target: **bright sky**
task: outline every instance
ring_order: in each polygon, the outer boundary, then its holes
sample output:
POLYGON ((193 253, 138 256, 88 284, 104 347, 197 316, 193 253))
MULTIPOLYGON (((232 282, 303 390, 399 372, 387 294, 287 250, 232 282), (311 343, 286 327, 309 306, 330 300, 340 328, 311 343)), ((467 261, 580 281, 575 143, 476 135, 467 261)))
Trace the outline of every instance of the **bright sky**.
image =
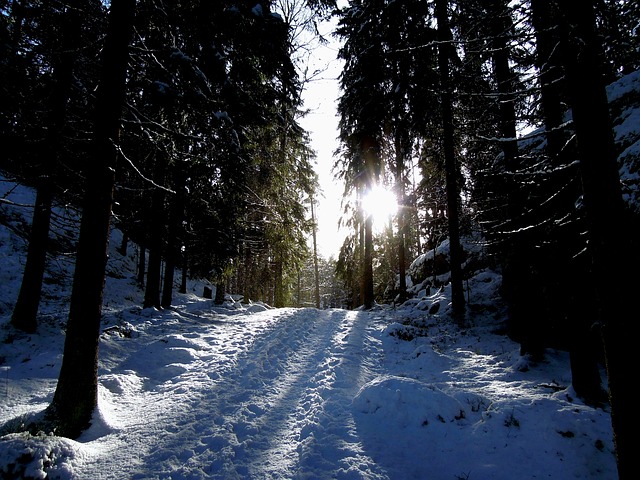
MULTIPOLYGON (((342 182, 335 179, 331 170, 335 160, 333 153, 338 147, 338 128, 337 103, 339 95, 338 78, 342 70, 343 61, 337 59, 339 44, 330 34, 335 25, 335 21, 318 25, 319 29, 330 42, 326 45, 317 47, 314 51, 314 57, 308 71, 323 70, 317 79, 307 85, 303 93, 304 105, 311 112, 299 122, 310 133, 311 145, 317 155, 316 169, 323 194, 319 199, 317 211, 318 230, 317 237, 319 253, 326 258, 333 256, 337 258, 341 247, 348 230, 344 228, 338 229, 338 223, 342 212, 341 203, 344 186, 342 182)), ((382 230, 397 207, 395 199, 389 192, 378 190, 375 194, 369 196, 369 209, 374 218, 374 228, 382 230)), ((339 0, 338 5, 346 6, 347 2, 339 0)))
POLYGON ((342 183, 334 179, 331 170, 334 162, 333 153, 338 146, 338 119, 336 110, 339 91, 337 78, 341 70, 341 63, 336 59, 337 51, 337 46, 322 46, 318 48, 314 68, 328 68, 317 80, 310 83, 303 94, 305 106, 311 112, 299 122, 306 130, 310 132, 311 146, 317 155, 317 163, 316 168, 323 194, 318 200, 317 214, 318 228, 317 238, 319 254, 327 258, 331 256, 337 257, 345 235, 344 231, 338 232, 338 225, 341 209, 340 205, 343 191, 342 183))

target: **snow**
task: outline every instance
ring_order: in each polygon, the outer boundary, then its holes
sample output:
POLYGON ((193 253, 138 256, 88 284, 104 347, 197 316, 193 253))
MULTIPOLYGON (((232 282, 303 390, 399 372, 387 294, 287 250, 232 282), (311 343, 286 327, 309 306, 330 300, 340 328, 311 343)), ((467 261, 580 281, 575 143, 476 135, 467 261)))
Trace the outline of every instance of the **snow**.
MULTIPOLYGON (((38 333, 30 335, 14 330, 9 323, 20 285, 26 254, 24 235, 32 215, 35 192, 0 176, 0 436, 0 475, 4 479, 221 479, 511 480, 516 479, 597 480, 617 478, 609 406, 595 407, 580 401, 572 387, 568 352, 548 348, 542 361, 519 355, 519 346, 504 335, 505 312, 499 296, 500 274, 483 269, 465 285, 468 302, 467 326, 459 326, 450 319, 450 288, 444 287, 432 294, 420 285, 411 287, 416 296, 399 306, 379 305, 370 311, 302 308, 276 308, 230 296, 222 307, 200 296, 207 281, 190 279, 187 294, 175 294, 172 309, 141 309, 143 292, 135 284, 136 249, 130 244, 126 258, 115 250, 123 238, 118 230, 112 230, 100 339, 98 407, 90 427, 75 441, 46 432, 31 436, 20 427, 42 412, 51 402, 61 363, 73 266, 72 257, 63 253, 50 257, 39 313, 38 333)), ((640 124, 639 108, 616 107, 615 101, 640 88, 640 71, 609 86, 608 94, 618 111, 614 125, 626 201, 637 207, 640 124)), ((69 228, 77 212, 57 206, 52 229, 69 228)), ((415 260, 413 268, 433 259, 433 251, 415 260)))
POLYGON ((29 335, 15 330, 8 324, 21 279, 27 245, 5 224, 18 228, 30 219, 33 194, 28 188, 0 181, 0 229, 0 387, 0 471, 3 478, 74 479, 422 479, 440 480, 471 479, 608 479, 617 478, 609 408, 585 405, 572 390, 568 353, 548 348, 542 362, 519 355, 519 346, 503 334, 504 311, 498 294, 500 275, 486 269, 468 282, 469 326, 461 327, 450 320, 450 291, 446 287, 430 295, 425 293, 400 306, 377 305, 372 311, 304 308, 276 309, 261 303, 244 303, 230 297, 222 307, 200 296, 205 282, 190 279, 187 294, 174 294, 174 308, 162 310, 140 308, 143 293, 135 286, 135 249, 130 244, 127 258, 116 252, 122 234, 113 230, 100 340, 99 401, 91 426, 75 441, 46 432, 35 435, 17 433, 20 425, 45 410, 52 398, 61 362, 73 262, 53 260, 54 275, 47 278, 37 334, 29 335))

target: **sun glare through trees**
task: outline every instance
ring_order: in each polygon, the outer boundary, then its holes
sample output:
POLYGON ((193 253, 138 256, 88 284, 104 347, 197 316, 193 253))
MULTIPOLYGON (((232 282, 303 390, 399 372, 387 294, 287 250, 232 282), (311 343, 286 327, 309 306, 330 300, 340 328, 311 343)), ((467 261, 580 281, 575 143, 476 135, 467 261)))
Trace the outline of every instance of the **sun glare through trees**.
POLYGON ((395 195, 393 192, 380 185, 376 185, 363 197, 363 207, 366 215, 372 215, 374 228, 377 232, 381 232, 388 224, 390 219, 397 213, 398 207, 395 195))

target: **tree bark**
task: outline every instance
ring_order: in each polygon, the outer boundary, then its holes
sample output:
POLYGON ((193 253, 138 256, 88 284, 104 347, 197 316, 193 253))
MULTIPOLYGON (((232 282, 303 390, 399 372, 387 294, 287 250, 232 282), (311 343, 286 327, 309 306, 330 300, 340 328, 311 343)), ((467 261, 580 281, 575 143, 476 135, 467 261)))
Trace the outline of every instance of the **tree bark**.
POLYGON ((504 1, 498 0, 485 0, 486 7, 489 14, 489 26, 492 38, 489 44, 492 52, 493 72, 497 87, 498 101, 499 124, 502 148, 505 159, 506 168, 511 171, 514 167, 514 162, 518 155, 518 146, 517 142, 515 102, 516 92, 515 77, 510 66, 510 60, 509 49, 506 36, 512 29, 512 22, 509 11, 504 1))
POLYGON ((320 299, 320 289, 319 268, 318 263, 317 240, 317 227, 315 215, 315 201, 312 196, 310 200, 311 204, 312 228, 313 250, 314 271, 315 293, 315 300, 316 308, 321 308, 320 299))
POLYGON ((274 306, 278 308, 281 308, 285 306, 284 294, 283 277, 283 261, 282 257, 280 253, 276 253, 275 256, 273 272, 274 276, 274 288, 273 290, 274 306))
MULTIPOLYGON (((152 307, 161 308, 162 304, 161 299, 161 284, 162 276, 161 272, 162 258, 163 242, 165 230, 165 210, 164 206, 165 196, 165 191, 155 186, 152 195, 152 201, 150 225, 149 246, 149 254, 145 292, 143 303, 143 308, 148 308, 152 307)), ((153 179, 156 185, 164 185, 168 160, 168 153, 160 149, 157 153, 153 179)))
POLYGON ((397 203, 398 203, 397 220, 398 229, 397 238, 398 262, 399 286, 399 302, 401 303, 407 298, 406 267, 406 239, 407 233, 406 222, 406 199, 404 181, 405 158, 404 137, 405 131, 396 131, 395 138, 395 145, 396 167, 395 175, 397 203))
MULTIPOLYGON (((373 273, 373 215, 368 212, 364 220, 364 248, 362 278, 362 294, 363 308, 368 309, 374 308, 375 303, 373 273)), ((379 147, 378 140, 369 135, 365 135, 362 140, 361 149, 364 160, 364 170, 363 174, 365 193, 369 194, 378 181, 380 168, 379 147)))
POLYGON ((449 52, 454 46, 450 43, 452 36, 449 28, 448 11, 448 2, 444 0, 436 0, 436 7, 438 46, 438 56, 443 132, 443 145, 445 165, 448 223, 449 229, 452 297, 452 313, 457 322, 463 322, 465 310, 465 303, 462 272, 462 249, 460 243, 459 210, 459 193, 458 180, 460 173, 455 154, 451 83, 449 68, 450 56, 449 52))
POLYGON ((369 214, 365 219, 364 232, 364 247, 363 270, 363 305, 365 309, 372 309, 375 303, 374 291, 373 272, 373 215, 369 214))
POLYGON ((93 160, 87 166, 87 178, 73 284, 62 365, 55 393, 46 415, 55 424, 55 434, 75 438, 89 426, 97 401, 98 348, 109 235, 110 219, 113 197, 121 112, 124 104, 129 41, 131 40, 136 0, 112 0, 109 17, 109 25, 102 54, 102 69, 100 82, 97 93, 93 139, 93 160))
POLYGON ((145 283, 146 263, 146 248, 144 244, 139 245, 139 253, 137 269, 137 282, 139 287, 144 288, 145 283))
POLYGON ((185 294, 187 291, 187 286, 188 264, 188 258, 186 249, 183 245, 181 261, 182 261, 181 271, 182 273, 181 278, 181 282, 179 290, 179 293, 185 294))
POLYGON ((166 256, 165 276, 164 277, 161 304, 163 308, 171 307, 175 271, 179 260, 179 241, 181 237, 182 225, 184 217, 184 200, 185 178, 180 164, 174 164, 173 173, 173 185, 176 193, 172 197, 170 205, 169 226, 166 256))
MULTIPOLYGON (((551 164, 559 168, 570 163, 572 150, 568 147, 565 130, 561 127, 564 121, 563 86, 565 82, 562 64, 563 60, 562 51, 566 47, 562 41, 560 32, 567 28, 561 23, 557 4, 545 0, 531 0, 531 15, 536 37, 536 65, 539 71, 540 99, 547 143, 546 150, 551 164)), ((592 297, 590 293, 581 295, 580 291, 591 291, 591 281, 576 277, 570 279, 565 290, 575 289, 579 291, 573 296, 568 317, 570 321, 570 356, 573 388, 579 396, 589 403, 596 404, 602 401, 602 384, 597 356, 601 353, 594 346, 592 329, 593 319, 589 311, 582 311, 592 297)), ((576 270, 575 264, 581 262, 574 262, 573 270, 576 270)), ((539 324, 532 327, 539 330, 539 324)))
POLYGON ((16 328, 29 333, 34 333, 37 328, 37 316, 46 264, 47 247, 53 197, 51 179, 44 178, 37 190, 26 262, 19 294, 11 318, 11 324, 16 328))
POLYGON ((558 9, 554 2, 546 0, 531 0, 531 7, 532 23, 535 29, 536 43, 536 65, 539 72, 540 100, 546 133, 547 145, 547 152, 550 157, 561 156, 565 142, 564 133, 559 127, 563 123, 564 115, 562 88, 564 74, 562 70, 562 45, 559 31, 561 27, 558 23, 558 9))
POLYGON ((66 122, 67 105, 70 95, 76 56, 75 51, 79 44, 81 23, 80 12, 70 6, 65 13, 65 19, 60 56, 54 68, 54 85, 51 97, 49 119, 43 148, 40 149, 41 175, 38 181, 36 199, 29 240, 27 258, 19 295, 10 321, 14 327, 32 333, 37 330, 37 316, 46 264, 46 256, 54 192, 54 183, 52 175, 56 170, 60 148, 61 133, 66 122))
POLYGON ((625 208, 621 191, 613 133, 602 70, 601 45, 596 35, 593 2, 562 1, 560 6, 567 22, 565 63, 569 97, 577 139, 585 210, 588 228, 588 247, 592 261, 592 279, 597 288, 596 297, 605 354, 618 473, 620 480, 635 478, 637 471, 633 461, 635 433, 631 420, 635 414, 634 383, 628 376, 628 366, 633 363, 634 336, 630 334, 628 324, 632 307, 629 303, 634 296, 635 272, 630 263, 637 259, 629 244, 632 234, 627 227, 625 208))

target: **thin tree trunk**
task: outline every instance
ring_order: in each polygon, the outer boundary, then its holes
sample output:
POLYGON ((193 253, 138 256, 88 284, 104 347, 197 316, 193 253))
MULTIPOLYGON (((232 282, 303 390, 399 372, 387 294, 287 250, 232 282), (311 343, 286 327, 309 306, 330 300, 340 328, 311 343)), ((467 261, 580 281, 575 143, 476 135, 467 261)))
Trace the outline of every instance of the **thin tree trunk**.
POLYGON ((179 289, 179 293, 185 294, 187 291, 187 284, 188 264, 188 260, 186 248, 182 248, 182 258, 181 256, 182 263, 182 271, 181 284, 179 289))
POLYGON ((33 216, 26 263, 20 290, 11 318, 11 324, 15 327, 26 332, 33 333, 37 328, 37 316, 46 264, 46 257, 53 196, 52 187, 50 179, 45 179, 38 188, 33 216))
POLYGON ((179 239, 181 236, 182 226, 184 215, 184 177, 180 164, 175 164, 173 171, 173 184, 175 192, 170 206, 169 229, 167 233, 168 238, 167 245, 165 275, 163 284, 164 286, 162 293, 161 306, 167 308, 171 306, 175 270, 179 255, 179 239))
POLYGON ((276 259, 274 263, 274 291, 273 295, 274 299, 274 306, 280 308, 285 306, 284 296, 283 279, 283 262, 281 254, 277 252, 276 259))
POLYGON ((405 154, 403 138, 404 132, 396 132, 395 144, 396 158, 396 170, 395 174, 396 186, 396 191, 398 206, 397 219, 398 229, 397 238, 398 260, 399 286, 399 302, 401 303, 407 298, 406 269, 406 206, 405 207, 406 200, 404 182, 404 174, 405 154))
MULTIPOLYGON (((161 270, 163 241, 165 230, 165 210, 164 206, 165 192, 162 188, 155 187, 152 194, 152 201, 150 225, 149 246, 149 256, 143 308, 148 308, 152 307, 161 308, 161 285, 162 275, 161 270)), ((155 169, 154 170, 154 181, 156 185, 164 185, 168 160, 168 153, 163 150, 157 152, 155 169)))
POLYGON ((508 170, 513 170, 515 161, 518 155, 515 103, 515 77, 510 66, 510 56, 506 37, 512 29, 512 22, 508 8, 503 0, 485 0, 490 18, 489 24, 492 37, 490 44, 494 69, 494 77, 496 81, 498 98, 499 124, 500 132, 502 137, 501 144, 505 159, 505 165, 508 170))
POLYGON ((452 312, 458 323, 463 321, 465 310, 465 303, 462 273, 462 249, 460 243, 459 212, 459 195, 458 178, 460 174, 455 155, 451 84, 449 69, 449 52, 454 46, 450 43, 452 36, 449 28, 447 0, 436 0, 437 33, 439 43, 438 52, 443 130, 443 145, 445 161, 445 167, 448 223, 449 229, 452 295, 452 312))
POLYGON ((139 245, 139 255, 137 269, 137 282, 140 287, 144 288, 145 283, 146 263, 146 248, 144 244, 139 245))
POLYGON ((531 0, 532 23, 535 29, 536 43, 536 64, 539 71, 540 97, 547 141, 547 152, 551 158, 560 156, 565 144, 564 133, 559 127, 563 123, 564 115, 564 109, 562 103, 562 93, 563 78, 561 50, 563 47, 560 41, 560 26, 557 21, 558 17, 558 9, 554 2, 546 0, 531 0))
POLYGON ((313 249, 314 268, 315 290, 315 298, 316 308, 320 308, 320 290, 319 267, 318 263, 317 240, 317 227, 315 215, 315 201, 312 196, 310 200, 311 202, 312 227, 313 249))
MULTIPOLYGON (((364 251, 363 260, 362 283, 363 289, 362 296, 363 306, 366 310, 373 308, 375 303, 373 273, 373 215, 368 213, 364 221, 364 251)), ((376 139, 366 134, 363 139, 361 147, 362 153, 365 159, 364 163, 365 173, 364 171, 365 192, 369 193, 377 182, 379 174, 379 146, 376 139)))
POLYGON ((163 308, 167 308, 171 307, 172 301, 172 297, 174 280, 176 264, 175 259, 175 255, 172 251, 167 251, 164 276, 163 283, 163 287, 161 301, 161 305, 163 308))
POLYGON ((62 365, 53 399, 48 409, 48 417, 56 426, 56 434, 74 438, 89 426, 97 401, 98 348, 109 235, 110 220, 113 196, 117 155, 116 145, 119 139, 121 110, 124 104, 129 42, 131 38, 136 4, 135 0, 111 0, 109 26, 102 54, 102 71, 100 83, 96 96, 97 102, 95 114, 93 149, 94 158, 87 166, 87 178, 73 284, 62 365))
POLYGON ((65 13, 65 23, 63 32, 61 53, 57 64, 54 68, 54 86, 51 94, 50 113, 44 145, 40 150, 40 157, 42 173, 38 181, 37 191, 26 263, 20 290, 11 320, 13 326, 27 332, 35 332, 37 325, 37 316, 46 264, 46 257, 54 192, 52 174, 57 170, 61 133, 66 122, 66 112, 71 90, 76 55, 74 49, 79 46, 81 21, 80 12, 70 6, 65 13))
POLYGON ((354 293, 353 306, 356 307, 362 304, 364 299, 364 268, 365 246, 365 224, 364 211, 362 203, 362 190, 360 189, 358 193, 360 196, 358 207, 358 214, 357 233, 358 237, 356 249, 356 258, 359 271, 357 272, 359 281, 358 284, 358 289, 354 288, 354 293))
POLYGON ((373 215, 369 214, 365 219, 364 232, 364 248, 363 271, 363 305, 365 309, 369 309, 373 308, 375 302, 374 293, 373 270, 373 215))

